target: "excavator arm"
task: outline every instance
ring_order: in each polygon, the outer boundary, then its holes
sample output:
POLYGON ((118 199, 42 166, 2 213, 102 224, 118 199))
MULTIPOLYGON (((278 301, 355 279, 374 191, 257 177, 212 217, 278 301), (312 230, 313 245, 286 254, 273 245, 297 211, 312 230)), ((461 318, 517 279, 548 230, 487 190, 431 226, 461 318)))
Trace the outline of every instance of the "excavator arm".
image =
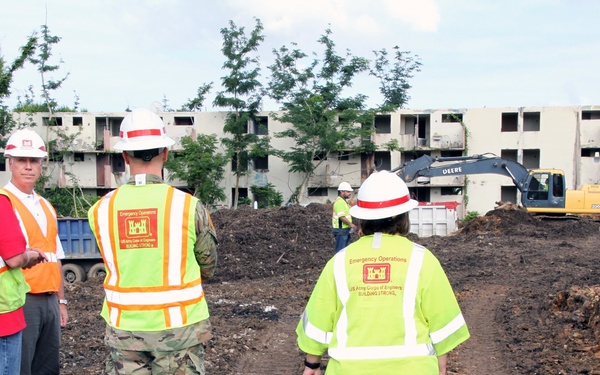
POLYGON ((480 174, 497 174, 510 177, 517 188, 522 192, 528 187, 526 186, 529 172, 524 166, 514 161, 501 158, 491 154, 451 157, 432 157, 428 155, 424 155, 414 160, 407 162, 391 171, 396 173, 406 182, 410 182, 420 177, 433 177, 459 175, 480 174))

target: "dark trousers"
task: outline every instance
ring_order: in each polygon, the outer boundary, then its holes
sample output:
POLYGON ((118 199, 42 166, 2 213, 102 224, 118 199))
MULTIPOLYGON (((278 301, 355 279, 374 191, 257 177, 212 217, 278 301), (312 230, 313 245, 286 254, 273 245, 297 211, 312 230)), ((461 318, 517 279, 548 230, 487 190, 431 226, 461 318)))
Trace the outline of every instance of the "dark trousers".
POLYGON ((337 228, 333 228, 333 233, 335 240, 335 251, 336 253, 350 244, 351 235, 350 234, 351 229, 349 228, 341 229, 337 228))
POLYGON ((26 302, 23 308, 26 323, 26 327, 23 331, 22 342, 21 365, 21 375, 47 375, 60 374, 59 366, 60 328, 60 313, 58 301, 56 294, 27 294, 26 298, 26 302))

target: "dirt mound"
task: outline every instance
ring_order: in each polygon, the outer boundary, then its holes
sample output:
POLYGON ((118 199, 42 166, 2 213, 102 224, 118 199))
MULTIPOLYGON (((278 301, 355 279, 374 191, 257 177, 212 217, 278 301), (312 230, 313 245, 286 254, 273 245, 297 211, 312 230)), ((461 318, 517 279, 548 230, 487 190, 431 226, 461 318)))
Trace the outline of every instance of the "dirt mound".
POLYGON ((592 217, 578 216, 549 216, 535 215, 528 212, 513 205, 502 205, 497 208, 486 213, 484 216, 478 217, 470 221, 461 228, 459 233, 466 236, 471 236, 481 234, 495 234, 509 236, 521 236, 563 238, 566 236, 587 236, 600 233, 600 221, 592 217))
MULTIPOLYGON (((408 238, 429 248, 440 260, 458 297, 472 337, 450 355, 449 374, 460 375, 484 374, 498 375, 523 374, 600 374, 600 332, 598 252, 599 222, 594 218, 564 218, 542 219, 520 210, 496 209, 468 223, 454 236, 420 238, 412 233, 408 238)), ((302 374, 301 356, 296 347, 294 329, 323 266, 333 256, 334 244, 330 228, 331 205, 312 204, 306 207, 297 206, 255 210, 249 207, 220 210, 212 215, 219 239, 219 259, 215 278, 204 282, 214 335, 206 347, 206 369, 209 374, 256 374, 261 373, 302 374)), ((63 331, 61 358, 63 374, 102 374, 102 361, 108 353, 103 341, 105 323, 99 316, 103 295, 101 280, 94 279, 66 287, 71 322, 63 331)))
POLYGON ((219 265, 213 282, 270 277, 277 274, 290 273, 300 270, 319 268, 332 256, 335 247, 330 228, 331 214, 331 205, 311 204, 305 207, 299 206, 289 206, 277 208, 255 210, 248 206, 242 206, 237 209, 225 209, 215 212, 212 217, 219 239, 219 265))

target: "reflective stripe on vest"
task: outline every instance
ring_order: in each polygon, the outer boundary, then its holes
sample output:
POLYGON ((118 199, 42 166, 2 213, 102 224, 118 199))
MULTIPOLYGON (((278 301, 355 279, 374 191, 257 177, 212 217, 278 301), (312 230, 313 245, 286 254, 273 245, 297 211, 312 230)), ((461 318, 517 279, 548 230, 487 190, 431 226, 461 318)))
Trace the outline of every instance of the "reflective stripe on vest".
POLYGON ((202 301, 204 294, 199 274, 196 280, 185 282, 184 277, 187 270, 184 260, 195 262, 195 258, 189 259, 187 252, 193 244, 189 243, 189 230, 194 230, 193 223, 194 207, 191 195, 179 191, 171 187, 168 187, 164 211, 164 221, 170 224, 164 226, 164 231, 161 235, 164 245, 162 251, 164 259, 162 272, 163 278, 161 286, 123 286, 119 273, 119 264, 118 251, 129 251, 120 249, 118 234, 115 229, 117 227, 115 202, 119 189, 113 191, 106 195, 97 205, 93 213, 94 231, 98 240, 98 244, 107 268, 107 275, 104 285, 109 313, 109 320, 111 325, 119 328, 122 310, 139 311, 165 310, 165 327, 175 327, 188 324, 185 307, 202 301))
MULTIPOLYGON (((363 360, 400 358, 412 356, 435 356, 436 353, 432 344, 418 344, 416 324, 414 317, 416 298, 425 249, 417 244, 413 244, 413 248, 409 262, 404 289, 403 300, 404 330, 404 345, 387 346, 347 347, 348 335, 348 320, 347 303, 350 296, 346 277, 345 262, 345 249, 335 255, 333 270, 338 297, 342 305, 342 311, 335 327, 337 346, 328 348, 329 355, 336 360, 363 360)), ((303 316, 304 330, 308 337, 324 344, 329 344, 334 332, 325 332, 310 324, 306 310, 303 316)), ((435 333, 436 339, 447 336, 448 331, 453 332, 449 329, 442 329, 435 333)), ((462 315, 447 326, 459 326, 462 315)), ((373 240, 375 244, 379 243, 381 234, 376 233, 373 240)))
POLYGON ((49 261, 38 264, 31 268, 22 270, 26 280, 31 288, 31 293, 58 292, 62 276, 57 265, 56 246, 56 238, 58 232, 56 218, 56 213, 46 200, 40 197, 40 203, 46 217, 47 226, 45 237, 35 218, 23 203, 12 193, 4 189, 0 189, 2 194, 8 195, 15 210, 16 215, 21 224, 21 228, 26 231, 24 234, 26 238, 28 247, 43 250, 49 261))

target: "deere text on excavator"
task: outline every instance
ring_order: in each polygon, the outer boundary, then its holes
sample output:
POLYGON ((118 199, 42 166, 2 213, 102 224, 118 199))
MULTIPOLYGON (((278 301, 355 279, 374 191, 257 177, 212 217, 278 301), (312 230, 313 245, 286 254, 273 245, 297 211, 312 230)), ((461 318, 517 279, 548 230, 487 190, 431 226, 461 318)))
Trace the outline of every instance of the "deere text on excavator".
POLYGON ((546 214, 600 214, 600 185, 583 185, 577 190, 566 189, 564 171, 557 169, 533 169, 529 170, 519 163, 514 161, 489 154, 480 155, 447 157, 432 157, 428 155, 424 155, 392 170, 396 173, 407 183, 417 179, 417 183, 428 183, 430 177, 478 174, 496 174, 510 177, 512 181, 521 194, 521 204, 528 212, 546 214))

